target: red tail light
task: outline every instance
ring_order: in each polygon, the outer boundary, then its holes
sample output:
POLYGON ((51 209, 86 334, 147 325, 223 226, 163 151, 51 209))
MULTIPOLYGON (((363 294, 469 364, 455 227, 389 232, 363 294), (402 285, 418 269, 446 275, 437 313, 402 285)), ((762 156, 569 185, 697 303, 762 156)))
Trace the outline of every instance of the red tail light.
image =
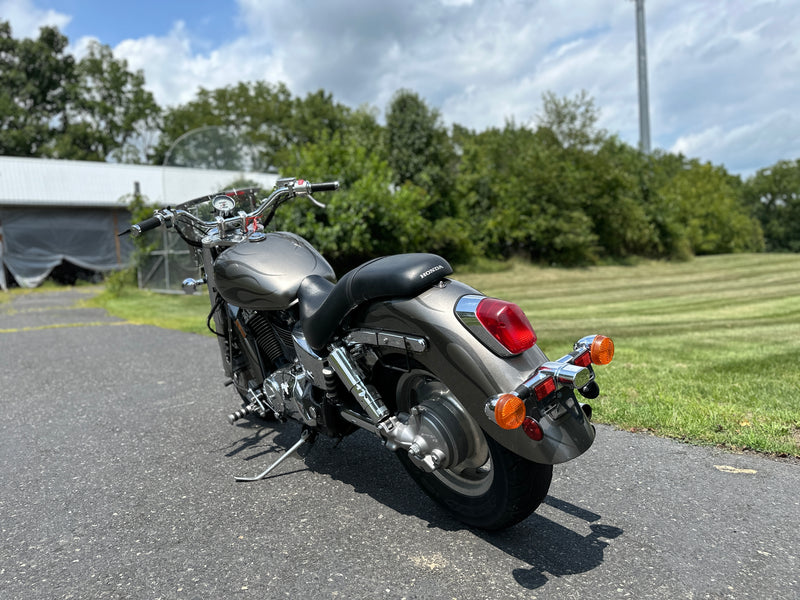
POLYGON ((576 357, 572 362, 575 366, 588 367, 592 363, 591 356, 590 352, 584 352, 576 357))
POLYGON ((535 441, 540 441, 544 438, 544 433, 542 428, 538 421, 530 417, 526 417, 523 422, 523 429, 526 434, 530 438, 535 441))
POLYGON ((534 391, 539 401, 543 400, 553 392, 556 390, 556 386, 555 381, 552 377, 547 377, 546 379, 534 387, 534 391))
POLYGON ((532 347, 536 342, 537 338, 533 328, 520 307, 510 302, 492 298, 484 298, 478 305, 475 312, 477 318, 486 330, 512 354, 518 354, 532 347))

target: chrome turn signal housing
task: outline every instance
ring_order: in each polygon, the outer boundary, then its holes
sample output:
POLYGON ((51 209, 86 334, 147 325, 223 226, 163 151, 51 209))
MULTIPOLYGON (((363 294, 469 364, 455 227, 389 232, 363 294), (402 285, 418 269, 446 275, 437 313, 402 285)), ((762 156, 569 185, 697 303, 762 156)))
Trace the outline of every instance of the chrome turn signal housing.
MULTIPOLYGON (((531 401, 532 414, 539 418, 542 414, 551 415, 551 408, 564 399, 556 392, 562 388, 571 388, 588 398, 596 398, 599 394, 592 365, 604 365, 610 363, 614 354, 614 344, 611 338, 601 335, 591 335, 580 339, 575 344, 572 352, 554 361, 547 361, 538 366, 532 374, 512 392, 499 394, 488 399, 484 407, 484 412, 490 421, 507 430, 522 428, 531 440, 540 441, 543 436, 542 426, 537 419, 527 415, 526 401, 531 401)), ((583 412, 588 419, 591 415, 591 407, 584 405, 583 412)))
POLYGON ((614 343, 612 339, 606 336, 600 335, 591 335, 580 339, 574 346, 574 350, 579 351, 587 351, 591 359, 591 363, 598 365, 604 365, 608 364, 612 361, 614 354, 614 343))

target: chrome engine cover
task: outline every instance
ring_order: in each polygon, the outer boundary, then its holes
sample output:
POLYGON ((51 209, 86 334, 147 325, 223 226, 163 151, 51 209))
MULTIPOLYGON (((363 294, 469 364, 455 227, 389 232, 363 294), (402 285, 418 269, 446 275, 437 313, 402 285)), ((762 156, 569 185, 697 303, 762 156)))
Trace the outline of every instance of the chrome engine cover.
POLYGON ((276 415, 282 418, 291 418, 311 426, 317 426, 317 410, 312 401, 311 381, 302 366, 297 361, 296 363, 276 370, 264 380, 262 387, 266 402, 276 415))

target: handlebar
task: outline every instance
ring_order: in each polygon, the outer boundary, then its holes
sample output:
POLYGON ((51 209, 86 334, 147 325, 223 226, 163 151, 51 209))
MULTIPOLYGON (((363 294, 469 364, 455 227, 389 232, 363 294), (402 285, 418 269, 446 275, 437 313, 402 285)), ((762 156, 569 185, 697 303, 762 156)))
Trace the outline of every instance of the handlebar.
POLYGON ((131 234, 135 236, 156 228, 162 224, 162 219, 157 216, 153 216, 144 220, 137 224, 131 225, 131 234))
POLYGON ((339 187, 339 181, 334 181, 332 182, 328 182, 313 184, 311 184, 311 193, 320 192, 336 191, 339 187))
MULTIPOLYGON (((204 221, 180 207, 173 209, 168 208, 157 210, 154 215, 134 225, 128 230, 118 235, 129 233, 134 237, 165 224, 169 227, 173 225, 178 218, 187 219, 196 226, 209 230, 216 227, 223 231, 230 226, 238 226, 245 230, 248 221, 259 218, 270 208, 275 209, 282 203, 299 196, 307 196, 316 206, 325 207, 311 196, 312 193, 334 191, 339 188, 339 181, 316 183, 288 178, 277 181, 278 187, 251 213, 239 212, 237 216, 225 218, 218 217, 213 221, 204 221)), ((183 205, 187 206, 192 205, 200 201, 210 200, 219 194, 213 194, 203 198, 199 198, 183 205)))

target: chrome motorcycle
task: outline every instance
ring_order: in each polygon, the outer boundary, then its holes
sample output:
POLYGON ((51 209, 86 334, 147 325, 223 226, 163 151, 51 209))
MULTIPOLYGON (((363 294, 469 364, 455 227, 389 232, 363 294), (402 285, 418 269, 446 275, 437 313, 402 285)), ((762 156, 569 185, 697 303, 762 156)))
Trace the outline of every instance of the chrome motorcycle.
POLYGON ((187 292, 206 284, 211 307, 207 323, 218 339, 225 376, 238 393, 243 405, 228 417, 231 423, 248 416, 298 421, 302 426, 301 438, 262 474, 237 481, 262 480, 289 456, 320 434, 340 438, 363 428, 397 456, 408 473, 428 495, 467 525, 490 530, 508 527, 528 517, 544 499, 552 478, 552 465, 570 460, 587 451, 595 438, 590 406, 575 397, 596 398, 599 392, 593 366, 610 363, 614 349, 611 338, 592 334, 577 341, 570 353, 551 361, 536 344, 536 333, 523 312, 516 304, 488 296, 450 277, 454 270, 440 255, 421 253, 377 257, 337 278, 329 263, 304 238, 292 233, 265 229, 283 203, 302 198, 324 207, 312 194, 338 190, 338 182, 316 183, 286 177, 265 199, 255 188, 201 197, 174 208, 160 209, 130 230, 134 236, 163 225, 174 229, 196 252, 203 277, 184 281, 187 292), (243 199, 251 200, 252 211, 236 210, 243 199), (199 210, 207 202, 214 212, 199 210))

